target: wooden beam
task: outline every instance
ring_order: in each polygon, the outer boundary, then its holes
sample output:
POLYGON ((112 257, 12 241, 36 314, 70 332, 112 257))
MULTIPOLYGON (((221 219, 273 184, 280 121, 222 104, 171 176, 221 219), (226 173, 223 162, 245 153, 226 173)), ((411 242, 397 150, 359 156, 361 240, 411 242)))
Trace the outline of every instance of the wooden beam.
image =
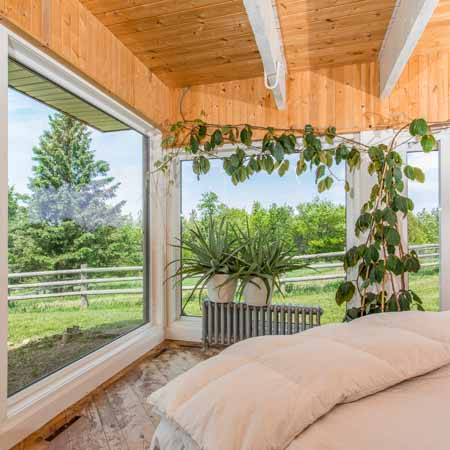
POLYGON ((268 86, 275 86, 272 91, 278 109, 286 109, 286 63, 276 7, 272 0, 244 0, 244 4, 255 38, 257 45, 263 64, 268 86))
POLYGON ((389 25, 383 43, 379 56, 380 76, 380 96, 383 98, 388 97, 392 92, 421 36, 427 25, 435 9, 440 0, 397 0, 397 4, 395 8, 389 25))

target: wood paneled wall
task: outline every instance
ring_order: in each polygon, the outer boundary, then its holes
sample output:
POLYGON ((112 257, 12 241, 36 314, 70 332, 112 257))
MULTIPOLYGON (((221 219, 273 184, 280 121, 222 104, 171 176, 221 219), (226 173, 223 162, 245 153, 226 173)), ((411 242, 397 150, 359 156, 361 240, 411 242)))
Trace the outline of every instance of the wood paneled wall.
POLYGON ((170 102, 171 90, 154 75, 102 24, 77 0, 0 0, 0 19, 15 30, 30 37, 46 50, 66 63, 120 101, 157 126, 164 124, 171 117, 170 102))
MULTIPOLYGON (((257 125, 300 128, 309 123, 321 128, 334 125, 342 132, 388 127, 418 117, 424 117, 431 121, 442 121, 450 119, 449 100, 449 51, 440 51, 433 54, 414 56, 410 61, 391 96, 387 99, 382 100, 378 97, 379 87, 377 62, 363 63, 290 74, 288 84, 288 107, 286 111, 278 111, 269 92, 265 90, 262 79, 254 79, 192 87, 183 100, 183 110, 186 118, 200 117, 200 112, 204 111, 206 120, 211 123, 249 123, 257 125)), ((179 102, 182 90, 178 90, 176 96, 172 99, 175 118, 179 119, 179 102)))
MULTIPOLYGON (((251 123, 256 125, 286 127, 302 127, 308 122, 320 128, 335 124, 341 133, 388 126, 421 116, 431 121, 449 120, 450 116, 449 87, 449 49, 413 56, 390 98, 382 100, 378 97, 378 68, 376 62, 362 63, 291 73, 288 82, 288 107, 286 111, 278 111, 269 92, 264 87, 262 78, 195 86, 184 96, 183 109, 186 118, 197 118, 204 110, 206 120, 213 123, 251 123)), ((180 109, 181 89, 170 89, 154 75, 102 24, 77 0, 0 0, 0 20, 20 31, 128 106, 157 126, 180 119, 180 109)))

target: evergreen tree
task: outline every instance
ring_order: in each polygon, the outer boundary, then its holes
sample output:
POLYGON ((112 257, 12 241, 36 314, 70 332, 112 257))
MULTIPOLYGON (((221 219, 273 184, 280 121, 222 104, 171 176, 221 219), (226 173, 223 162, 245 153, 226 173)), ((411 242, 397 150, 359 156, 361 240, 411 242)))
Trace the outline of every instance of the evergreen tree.
POLYGON ((106 176, 109 170, 109 164, 104 161, 96 161, 94 152, 91 148, 91 140, 90 133, 85 125, 73 118, 61 113, 56 113, 49 118, 50 129, 45 131, 40 139, 39 145, 33 148, 33 176, 30 181, 30 187, 32 191, 51 188, 58 189, 65 185, 72 187, 75 191, 88 185, 96 178, 106 176))
POLYGON ((45 223, 53 225, 57 225, 66 220, 72 220, 85 230, 92 230, 102 225, 119 226, 123 224, 122 208, 124 201, 112 206, 109 202, 115 198, 120 183, 113 184, 114 178, 108 175, 110 165, 105 161, 95 159, 95 154, 91 147, 91 140, 90 133, 85 125, 70 117, 59 112, 49 118, 50 129, 44 132, 40 140, 39 145, 33 148, 33 174, 29 184, 32 194, 29 206, 30 218, 33 223, 45 223))
POLYGON ((33 176, 29 179, 30 197, 24 201, 28 209, 20 221, 15 220, 12 228, 12 218, 17 215, 18 204, 14 191, 10 191, 9 204, 11 212, 10 225, 10 269, 17 272, 39 270, 53 270, 76 268, 85 263, 91 266, 125 265, 142 263, 142 229, 133 225, 131 220, 122 214, 123 202, 113 203, 119 186, 109 174, 109 164, 104 161, 97 161, 91 145, 91 137, 87 127, 74 119, 57 112, 49 118, 49 129, 43 133, 38 145, 33 148, 33 176))

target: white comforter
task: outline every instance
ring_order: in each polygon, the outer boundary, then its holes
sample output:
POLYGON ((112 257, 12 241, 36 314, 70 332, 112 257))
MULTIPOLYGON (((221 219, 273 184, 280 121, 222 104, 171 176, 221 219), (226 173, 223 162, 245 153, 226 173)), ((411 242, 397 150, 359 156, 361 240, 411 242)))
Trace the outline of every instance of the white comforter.
POLYGON ((450 313, 424 313, 413 312, 376 315, 345 324, 323 326, 297 335, 257 338, 241 342, 190 370, 151 396, 150 401, 164 418, 156 435, 162 450, 329 450, 450 449, 450 433, 441 421, 450 421, 450 387, 448 381, 450 358, 450 313), (427 413, 444 419, 426 421, 421 410, 408 407, 406 401, 415 406, 423 405, 427 413), (419 423, 429 424, 424 433, 420 432, 419 423), (433 446, 423 446, 434 439, 433 446), (416 428, 410 430, 410 424, 417 424, 416 428))

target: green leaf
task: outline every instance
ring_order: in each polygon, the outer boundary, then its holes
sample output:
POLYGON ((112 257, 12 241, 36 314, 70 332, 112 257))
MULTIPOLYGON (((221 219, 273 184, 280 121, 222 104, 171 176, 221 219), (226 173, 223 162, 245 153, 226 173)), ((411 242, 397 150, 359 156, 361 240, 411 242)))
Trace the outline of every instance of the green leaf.
POLYGON ((392 226, 396 224, 397 222, 397 216, 396 214, 391 208, 387 207, 383 210, 383 220, 392 226))
POLYGON ((199 148, 199 143, 198 136, 194 134, 191 134, 190 139, 190 152, 191 150, 192 154, 196 154, 199 148))
POLYGON ((284 176, 284 174, 288 171, 289 167, 289 160, 285 160, 280 166, 278 170, 278 173, 280 177, 284 176))
POLYGON ((219 129, 215 130, 211 137, 211 144, 214 146, 220 146, 223 142, 223 136, 221 130, 217 130, 219 129))
POLYGON ((339 163, 343 160, 347 160, 348 157, 350 152, 349 151, 348 147, 344 144, 339 144, 336 150, 335 158, 336 164, 341 164, 339 163))
POLYGON ((283 161, 285 154, 284 149, 281 143, 277 141, 272 152, 273 156, 275 157, 276 161, 280 162, 283 161))
POLYGON ((200 125, 199 127, 198 134, 200 139, 202 139, 206 136, 207 132, 207 127, 204 125, 200 125))
POLYGON ((416 119, 411 122, 409 129, 409 131, 412 136, 423 136, 427 134, 428 132, 428 125, 426 121, 424 119, 420 118, 421 119, 416 119))
POLYGON ((433 151, 436 147, 436 141, 433 135, 424 135, 421 139, 421 144, 423 151, 427 153, 433 151))
POLYGON ((330 189, 333 183, 333 179, 332 178, 328 176, 321 180, 318 184, 318 192, 321 193, 325 191, 326 190, 330 189))
POLYGON ((416 181, 422 183, 426 182, 425 181, 425 175, 423 171, 419 168, 418 167, 414 167, 414 176, 416 181))
POLYGON ((246 126, 241 130, 240 135, 240 139, 243 144, 247 146, 251 146, 252 144, 252 132, 251 127, 247 126, 246 126))
POLYGON ((407 164, 404 168, 404 173, 407 178, 411 180, 414 180, 415 178, 415 174, 414 169, 412 166, 408 165, 407 164))
POLYGON ((350 185, 348 181, 345 181, 345 185, 344 188, 346 192, 350 192, 350 185))
POLYGON ((325 172, 325 165, 320 165, 317 167, 316 174, 316 181, 320 178, 324 176, 325 172))
POLYGON ((360 257, 359 251, 358 247, 354 246, 347 251, 344 256, 344 269, 348 271, 348 268, 353 267, 356 265, 360 257))
POLYGON ((401 275, 403 272, 403 264, 400 258, 394 255, 389 255, 387 260, 387 264, 386 268, 390 271, 396 275, 401 275))
POLYGON ((266 172, 270 174, 273 172, 274 168, 274 161, 271 156, 267 156, 265 159, 265 168, 266 172))
POLYGON ((332 186, 334 182, 333 178, 329 176, 325 178, 326 189, 329 190, 332 186))
POLYGON ((353 283, 349 281, 346 281, 340 285, 336 293, 335 299, 337 304, 340 306, 345 303, 347 303, 352 299, 356 289, 353 283))
POLYGON ((299 176, 307 170, 307 166, 303 157, 304 156, 300 157, 300 158, 297 163, 296 170, 296 175, 299 176))
POLYGON ((396 229, 391 227, 385 227, 384 230, 384 234, 386 241, 389 245, 395 246, 399 245, 401 240, 400 235, 396 229))

